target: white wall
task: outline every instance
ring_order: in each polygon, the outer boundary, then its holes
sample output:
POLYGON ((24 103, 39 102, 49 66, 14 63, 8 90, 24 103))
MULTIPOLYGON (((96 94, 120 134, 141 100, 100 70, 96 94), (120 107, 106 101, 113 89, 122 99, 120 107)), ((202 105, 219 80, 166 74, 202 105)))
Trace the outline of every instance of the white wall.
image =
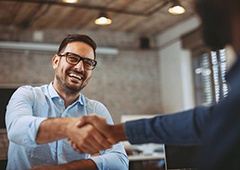
POLYGON ((194 104, 193 81, 192 68, 191 59, 191 55, 190 51, 187 51, 181 48, 181 36, 195 29, 199 26, 199 21, 197 17, 193 15, 193 17, 162 33, 157 37, 159 50, 158 54, 159 58, 160 78, 160 88, 163 113, 171 113, 188 109, 194 107, 195 103, 194 104))

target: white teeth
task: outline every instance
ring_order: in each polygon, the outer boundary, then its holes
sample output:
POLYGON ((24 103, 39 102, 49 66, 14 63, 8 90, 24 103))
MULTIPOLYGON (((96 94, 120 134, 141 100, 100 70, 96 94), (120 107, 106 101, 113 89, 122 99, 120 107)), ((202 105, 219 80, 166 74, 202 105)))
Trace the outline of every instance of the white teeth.
POLYGON ((80 80, 83 78, 75 74, 70 73, 72 74, 69 74, 70 77, 74 77, 80 80))

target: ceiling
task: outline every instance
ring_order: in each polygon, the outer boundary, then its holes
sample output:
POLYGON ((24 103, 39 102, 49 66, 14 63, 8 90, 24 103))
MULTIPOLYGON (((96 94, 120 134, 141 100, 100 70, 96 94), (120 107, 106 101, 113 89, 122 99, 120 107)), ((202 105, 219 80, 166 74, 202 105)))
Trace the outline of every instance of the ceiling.
POLYGON ((64 3, 59 0, 0 0, 0 4, 1 8, 0 13, 0 31, 12 27, 22 29, 84 29, 89 30, 118 31, 130 33, 134 33, 148 35, 154 35, 179 22, 188 18, 194 14, 192 8, 190 7, 189 0, 179 0, 186 9, 186 13, 179 15, 172 15, 167 10, 172 3, 168 0, 79 0, 77 4, 64 3), (95 25, 94 21, 101 11, 106 11, 113 21, 111 25, 103 26, 95 25))

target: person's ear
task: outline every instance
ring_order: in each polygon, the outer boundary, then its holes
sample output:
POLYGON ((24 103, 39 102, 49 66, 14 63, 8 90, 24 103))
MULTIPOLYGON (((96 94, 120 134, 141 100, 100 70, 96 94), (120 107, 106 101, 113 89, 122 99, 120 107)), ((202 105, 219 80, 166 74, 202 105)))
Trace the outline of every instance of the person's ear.
POLYGON ((55 54, 52 59, 52 65, 54 69, 56 69, 60 60, 60 57, 56 54, 55 54))

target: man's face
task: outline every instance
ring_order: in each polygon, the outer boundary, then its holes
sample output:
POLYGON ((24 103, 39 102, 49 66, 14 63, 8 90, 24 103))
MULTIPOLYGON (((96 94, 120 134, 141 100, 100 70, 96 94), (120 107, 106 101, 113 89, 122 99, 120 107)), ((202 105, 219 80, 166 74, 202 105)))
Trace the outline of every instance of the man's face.
POLYGON ((224 48, 227 44, 231 43, 231 25, 229 17, 227 13, 217 7, 216 6, 212 0, 196 0, 196 9, 202 21, 203 37, 206 44, 207 45, 214 50, 220 49, 224 48))
MULTIPOLYGON (((83 61, 81 60, 78 64, 74 65, 69 64, 66 60, 66 56, 61 57, 57 55, 56 54, 53 58, 53 67, 55 70, 55 74, 54 83, 55 87, 59 90, 64 90, 68 93, 78 93, 87 85, 89 80, 90 80, 92 74, 92 70, 87 70, 83 65, 83 61)), ((70 42, 66 47, 63 52, 70 52, 78 55, 85 58, 94 59, 94 53, 92 47, 85 43, 81 42, 70 42)))

